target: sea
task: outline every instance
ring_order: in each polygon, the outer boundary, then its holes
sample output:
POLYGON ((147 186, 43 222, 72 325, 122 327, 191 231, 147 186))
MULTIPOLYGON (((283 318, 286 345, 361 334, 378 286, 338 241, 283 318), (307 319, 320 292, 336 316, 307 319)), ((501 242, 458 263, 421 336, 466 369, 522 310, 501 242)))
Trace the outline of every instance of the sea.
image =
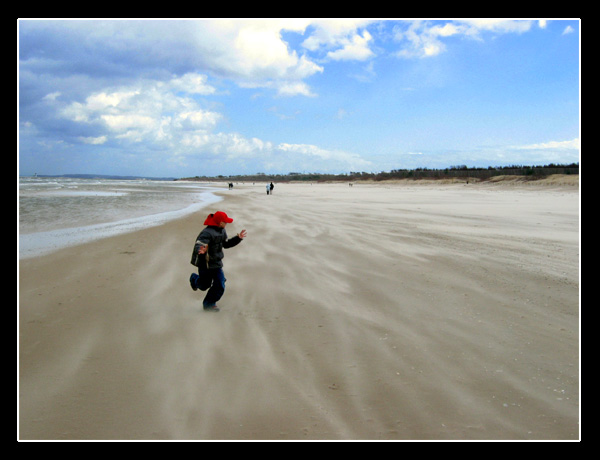
POLYGON ((185 181, 136 179, 118 179, 63 177, 37 177, 19 177, 18 204, 18 225, 17 246, 19 259, 44 255, 62 248, 96 240, 102 238, 155 226, 197 211, 221 200, 214 192, 218 189, 216 185, 185 181))

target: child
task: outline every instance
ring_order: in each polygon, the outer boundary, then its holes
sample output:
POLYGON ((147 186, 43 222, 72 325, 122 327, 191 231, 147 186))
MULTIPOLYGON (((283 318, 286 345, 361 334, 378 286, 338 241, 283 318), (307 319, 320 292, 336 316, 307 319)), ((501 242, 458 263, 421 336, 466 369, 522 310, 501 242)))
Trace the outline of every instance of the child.
POLYGON ((190 277, 190 283, 193 290, 208 290, 203 302, 204 311, 218 312, 219 308, 216 305, 224 293, 226 280, 224 276, 222 260, 224 256, 223 249, 235 246, 241 242, 246 236, 246 230, 243 230, 234 237, 229 240, 225 229, 227 224, 233 222, 233 219, 229 218, 225 212, 219 211, 208 216, 203 224, 208 226, 198 235, 191 258, 191 263, 198 268, 198 274, 193 273, 190 277))

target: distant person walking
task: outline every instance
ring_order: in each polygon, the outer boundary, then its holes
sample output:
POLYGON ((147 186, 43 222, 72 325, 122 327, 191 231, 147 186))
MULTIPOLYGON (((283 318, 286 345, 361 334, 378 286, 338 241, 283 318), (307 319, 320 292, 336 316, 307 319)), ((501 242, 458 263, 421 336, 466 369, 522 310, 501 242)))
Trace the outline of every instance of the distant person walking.
POLYGON ((195 292, 198 288, 203 291, 209 289, 203 301, 203 307, 205 311, 219 312, 219 309, 216 304, 224 294, 226 280, 223 269, 224 248, 231 248, 240 243, 246 236, 246 230, 243 230, 229 240, 225 228, 227 224, 233 222, 233 219, 228 217, 225 212, 219 211, 208 216, 204 223, 207 227, 199 234, 195 243, 190 263, 198 268, 198 274, 192 273, 190 277, 190 285, 195 292))
POLYGON ((274 185, 271 181, 269 188, 270 188, 270 194, 273 194, 274 185))
POLYGON ((268 196, 270 193, 270 186, 268 183, 266 186, 266 192, 268 196))

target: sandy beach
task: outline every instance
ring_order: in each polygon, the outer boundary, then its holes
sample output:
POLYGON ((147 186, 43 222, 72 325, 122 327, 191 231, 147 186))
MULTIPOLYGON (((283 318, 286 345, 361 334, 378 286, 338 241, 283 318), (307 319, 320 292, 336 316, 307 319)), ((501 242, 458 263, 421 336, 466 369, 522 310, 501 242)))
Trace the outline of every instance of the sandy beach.
POLYGON ((579 189, 577 185, 504 183, 407 183, 276 184, 273 196, 266 196, 264 184, 235 184, 234 189, 220 192, 224 199, 213 208, 155 227, 61 250, 39 258, 20 260, 18 271, 18 440, 580 440, 579 189), (203 293, 189 288, 190 252, 207 214, 221 209, 235 219, 227 228, 230 237, 245 228, 249 235, 240 245, 225 251, 226 291, 217 314, 201 311, 203 293))

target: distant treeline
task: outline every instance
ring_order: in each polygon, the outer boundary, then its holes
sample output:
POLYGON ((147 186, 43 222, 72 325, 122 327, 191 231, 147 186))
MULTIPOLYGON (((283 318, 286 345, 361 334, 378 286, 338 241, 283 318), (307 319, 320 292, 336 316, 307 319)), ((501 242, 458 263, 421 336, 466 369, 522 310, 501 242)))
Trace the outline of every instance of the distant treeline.
POLYGON ((514 176, 525 176, 531 179, 539 179, 556 174, 579 174, 579 163, 573 163, 568 165, 551 164, 543 166, 530 166, 516 165, 497 167, 469 167, 465 165, 453 166, 443 169, 418 168, 414 169, 398 169, 387 172, 372 173, 366 172, 350 172, 346 174, 303 173, 293 172, 286 174, 273 174, 257 173, 252 175, 216 176, 199 176, 183 178, 179 180, 209 181, 224 181, 247 182, 275 181, 279 182, 306 181, 316 182, 323 181, 345 181, 368 180, 378 181, 398 179, 434 179, 457 178, 484 180, 503 175, 514 176))

